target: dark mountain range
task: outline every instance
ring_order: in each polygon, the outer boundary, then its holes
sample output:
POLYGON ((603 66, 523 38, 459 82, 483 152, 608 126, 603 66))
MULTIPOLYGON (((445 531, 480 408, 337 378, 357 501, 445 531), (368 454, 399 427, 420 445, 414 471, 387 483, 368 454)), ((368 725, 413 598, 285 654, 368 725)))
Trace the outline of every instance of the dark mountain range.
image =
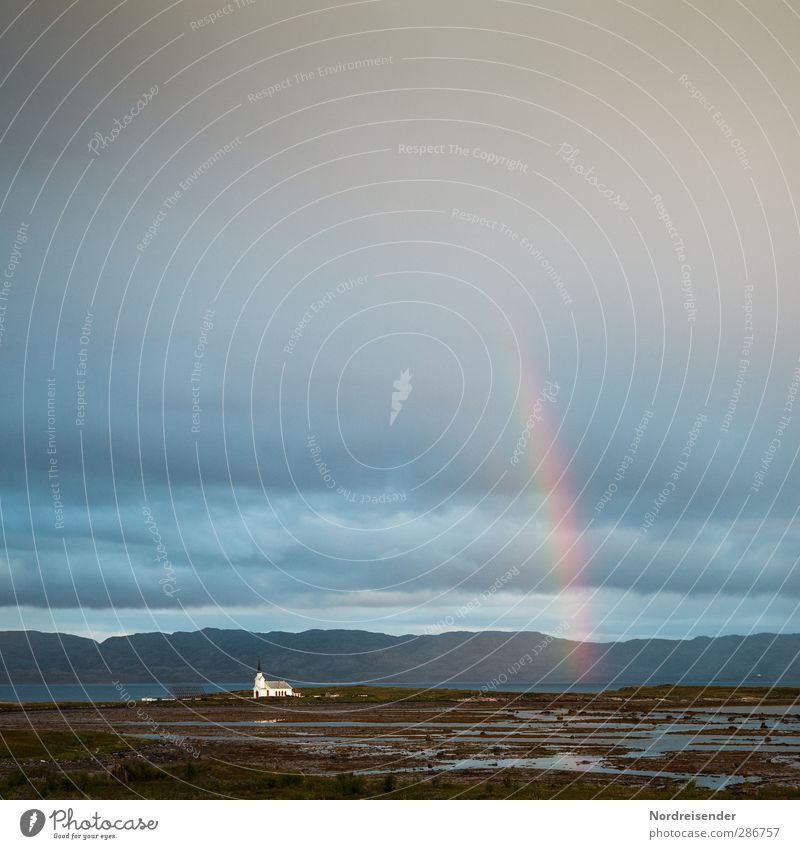
POLYGON ((283 677, 295 683, 395 682, 420 683, 498 682, 523 686, 537 681, 562 685, 573 683, 719 683, 754 682, 796 684, 800 679, 800 634, 703 637, 686 640, 641 639, 610 643, 573 642, 534 632, 465 632, 396 636, 353 630, 312 630, 300 633, 255 633, 239 630, 204 629, 196 632, 148 633, 110 638, 100 642, 72 635, 24 631, 0 631, 0 683, 107 683, 114 679, 126 682, 239 682, 249 680, 259 658, 268 677, 283 677))

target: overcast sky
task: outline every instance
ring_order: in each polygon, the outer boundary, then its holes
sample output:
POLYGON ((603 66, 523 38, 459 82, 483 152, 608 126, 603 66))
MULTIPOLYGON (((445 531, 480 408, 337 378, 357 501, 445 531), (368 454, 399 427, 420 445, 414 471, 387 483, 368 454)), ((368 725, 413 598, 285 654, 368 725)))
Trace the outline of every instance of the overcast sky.
POLYGON ((274 630, 345 627, 400 634, 479 629, 532 629, 590 639, 798 631, 800 388, 798 168, 799 4, 557 1, 546 3, 380 0, 336 5, 258 0, 252 3, 80 0, 76 3, 9 0, 11 22, 2 37, 0 361, 3 377, 0 470, 0 626, 104 635, 213 626, 274 630))

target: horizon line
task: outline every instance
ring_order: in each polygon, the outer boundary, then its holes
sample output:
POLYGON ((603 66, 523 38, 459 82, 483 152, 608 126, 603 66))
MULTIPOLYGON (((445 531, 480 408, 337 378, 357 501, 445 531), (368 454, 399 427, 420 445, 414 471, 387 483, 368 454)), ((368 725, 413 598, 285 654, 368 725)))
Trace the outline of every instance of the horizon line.
POLYGON ((37 628, 25 629, 0 629, 0 634, 41 634, 57 636, 66 636, 90 640, 99 644, 111 639, 129 639, 136 636, 159 634, 165 636, 174 636, 178 634, 198 634, 208 631, 240 632, 254 635, 281 634, 300 635, 314 632, 331 633, 338 632, 371 634, 400 639, 407 637, 436 637, 459 634, 477 635, 482 634, 539 634, 568 642, 581 643, 610 644, 643 641, 688 642, 698 640, 710 640, 726 638, 779 637, 800 636, 800 632, 785 632, 761 631, 750 633, 723 633, 715 635, 700 635, 680 637, 645 636, 599 640, 601 639, 573 638, 554 635, 543 631, 516 629, 503 630, 493 629, 439 631, 435 633, 417 633, 391 634, 381 631, 370 631, 359 628, 311 628, 300 631, 275 630, 271 631, 255 631, 245 628, 219 628, 212 625, 192 630, 161 631, 163 630, 137 631, 107 636, 100 639, 82 634, 59 630, 45 631, 37 628))

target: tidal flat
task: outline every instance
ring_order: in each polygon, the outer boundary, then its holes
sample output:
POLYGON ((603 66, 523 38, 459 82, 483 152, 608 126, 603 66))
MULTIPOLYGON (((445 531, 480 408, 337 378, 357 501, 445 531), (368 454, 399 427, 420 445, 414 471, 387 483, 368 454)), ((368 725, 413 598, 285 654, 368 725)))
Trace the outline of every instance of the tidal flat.
POLYGON ((0 798, 210 798, 800 798, 800 690, 785 688, 661 687, 635 688, 599 693, 512 693, 350 686, 303 690, 302 697, 253 700, 247 693, 223 693, 180 700, 45 704, 0 704, 0 798))

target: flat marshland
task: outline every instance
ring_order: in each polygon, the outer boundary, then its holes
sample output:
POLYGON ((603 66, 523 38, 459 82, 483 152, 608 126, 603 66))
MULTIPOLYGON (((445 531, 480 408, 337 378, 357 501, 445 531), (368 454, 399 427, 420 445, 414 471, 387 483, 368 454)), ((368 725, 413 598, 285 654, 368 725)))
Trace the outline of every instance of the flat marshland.
POLYGON ((183 700, 124 702, 0 705, 0 798, 648 798, 797 798, 800 794, 800 689, 661 687, 578 694, 511 693, 353 686, 303 690, 303 697, 253 700, 245 693, 219 694, 183 700))

